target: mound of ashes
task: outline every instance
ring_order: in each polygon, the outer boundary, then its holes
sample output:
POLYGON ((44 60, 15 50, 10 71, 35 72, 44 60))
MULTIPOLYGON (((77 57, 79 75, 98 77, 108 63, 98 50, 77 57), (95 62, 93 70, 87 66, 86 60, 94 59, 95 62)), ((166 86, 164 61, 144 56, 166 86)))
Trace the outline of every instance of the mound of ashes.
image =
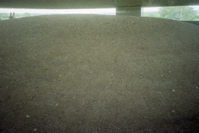
POLYGON ((125 16, 106 16, 84 15, 58 15, 56 16, 44 16, 3 21, 0 22, 0 114, 0 130, 4 132, 10 131, 17 132, 29 132, 33 131, 44 132, 119 132, 139 132, 155 130, 159 132, 168 131, 193 131, 198 120, 199 102, 199 34, 199 27, 191 24, 169 20, 161 19, 144 18, 125 16))

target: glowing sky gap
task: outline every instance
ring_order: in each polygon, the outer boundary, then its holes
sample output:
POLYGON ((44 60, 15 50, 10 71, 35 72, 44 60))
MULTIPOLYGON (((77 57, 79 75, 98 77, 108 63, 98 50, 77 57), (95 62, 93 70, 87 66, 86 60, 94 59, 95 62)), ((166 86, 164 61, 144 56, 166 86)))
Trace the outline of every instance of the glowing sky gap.
POLYGON ((33 13, 38 14, 36 13, 41 14, 100 14, 111 15, 115 15, 116 13, 116 8, 112 8, 98 9, 25 9, 21 8, 23 9, 7 8, 0 8, 0 13, 8 13, 12 12, 19 13, 33 13))
MULTIPOLYGON (((28 13, 32 14, 30 13, 39 14, 93 14, 110 15, 116 15, 116 8, 103 8, 87 9, 32 9, 16 8, 0 8, 0 13, 9 13, 13 12, 22 14, 23 13, 28 13)), ((158 12, 160 8, 161 7, 142 7, 142 12, 158 12)), ((196 6, 190 6, 188 7, 192 7, 194 10, 199 11, 199 7, 198 5, 196 6)))
MULTIPOLYGON (((161 7, 142 7, 142 11, 145 12, 158 12, 161 7)), ((196 11, 199 11, 199 6, 187 6, 192 8, 196 11)), ((173 7, 175 7, 174 5, 173 7)), ((166 7, 166 6, 165 5, 165 7, 166 7)))

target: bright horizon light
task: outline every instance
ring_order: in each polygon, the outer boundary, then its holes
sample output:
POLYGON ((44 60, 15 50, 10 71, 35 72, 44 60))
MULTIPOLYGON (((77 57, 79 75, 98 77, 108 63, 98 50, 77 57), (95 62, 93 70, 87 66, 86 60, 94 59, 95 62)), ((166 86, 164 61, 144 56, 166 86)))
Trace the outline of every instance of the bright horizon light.
MULTIPOLYGON (((145 12, 158 12, 161 7, 142 7, 142 11, 145 12)), ((196 11, 199 11, 199 6, 187 6, 192 8, 196 11)), ((174 7, 176 6, 172 6, 170 7, 174 7)), ((166 5, 165 8, 167 7, 166 5)))
POLYGON ((13 8, 0 8, 0 13, 9 13, 13 12, 18 13, 27 13, 44 14, 96 14, 111 15, 115 15, 116 13, 116 8, 110 8, 88 9, 31 9, 17 8, 19 9, 13 8))

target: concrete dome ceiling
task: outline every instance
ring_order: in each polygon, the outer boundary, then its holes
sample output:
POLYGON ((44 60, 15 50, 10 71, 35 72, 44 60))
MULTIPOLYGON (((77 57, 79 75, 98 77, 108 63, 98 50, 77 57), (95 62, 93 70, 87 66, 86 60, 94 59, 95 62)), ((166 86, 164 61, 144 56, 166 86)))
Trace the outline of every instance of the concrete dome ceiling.
POLYGON ((199 0, 8 0, 0 0, 0 8, 66 8, 103 8, 122 7, 131 7, 150 6, 159 6, 178 5, 194 5, 199 4, 199 0))

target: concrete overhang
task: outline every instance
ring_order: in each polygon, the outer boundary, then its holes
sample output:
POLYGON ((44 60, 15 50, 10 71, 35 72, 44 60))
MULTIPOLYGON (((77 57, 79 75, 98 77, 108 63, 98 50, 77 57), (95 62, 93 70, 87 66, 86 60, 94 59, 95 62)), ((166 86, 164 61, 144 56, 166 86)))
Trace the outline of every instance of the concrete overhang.
POLYGON ((199 4, 199 0, 0 0, 0 8, 35 8, 40 9, 38 8, 49 9, 72 9, 81 8, 106 8, 125 7, 132 7, 151 6, 159 6, 186 5, 195 5, 199 4))

